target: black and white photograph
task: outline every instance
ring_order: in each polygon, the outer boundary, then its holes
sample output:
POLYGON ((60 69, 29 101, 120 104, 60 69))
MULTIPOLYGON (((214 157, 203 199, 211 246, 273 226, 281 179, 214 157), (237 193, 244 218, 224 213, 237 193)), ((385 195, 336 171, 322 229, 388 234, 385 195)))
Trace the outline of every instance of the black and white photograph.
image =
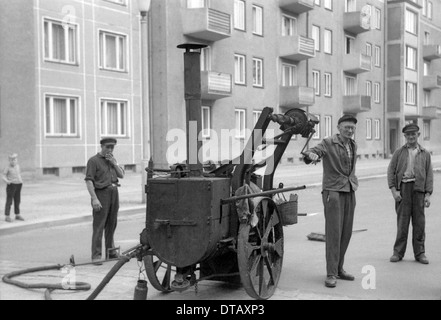
POLYGON ((281 305, 293 310, 288 301, 441 300, 441 0, 0 0, 0 300, 150 300, 150 309, 160 305, 164 316, 218 318, 237 316, 269 317, 281 305))

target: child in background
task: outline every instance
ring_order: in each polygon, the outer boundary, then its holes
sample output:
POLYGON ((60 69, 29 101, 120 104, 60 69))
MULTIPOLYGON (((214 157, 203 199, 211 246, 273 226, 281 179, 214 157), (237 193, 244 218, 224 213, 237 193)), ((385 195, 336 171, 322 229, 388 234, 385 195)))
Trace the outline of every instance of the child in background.
POLYGON ((3 170, 3 179, 7 185, 6 191, 5 220, 7 222, 12 222, 12 219, 10 217, 10 211, 13 201, 14 203, 14 211, 16 220, 24 221, 23 217, 20 215, 20 211, 21 191, 23 183, 18 162, 18 154, 11 154, 9 157, 9 166, 3 170))

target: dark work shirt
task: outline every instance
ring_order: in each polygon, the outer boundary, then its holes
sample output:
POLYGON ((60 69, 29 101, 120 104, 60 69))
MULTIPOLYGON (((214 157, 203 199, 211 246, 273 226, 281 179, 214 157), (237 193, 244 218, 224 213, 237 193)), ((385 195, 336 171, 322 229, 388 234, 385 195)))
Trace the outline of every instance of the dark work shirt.
POLYGON ((114 183, 118 183, 117 173, 115 169, 106 158, 99 153, 98 154, 90 158, 87 164, 86 174, 85 181, 92 181, 94 185, 95 189, 104 189, 108 187, 114 183))

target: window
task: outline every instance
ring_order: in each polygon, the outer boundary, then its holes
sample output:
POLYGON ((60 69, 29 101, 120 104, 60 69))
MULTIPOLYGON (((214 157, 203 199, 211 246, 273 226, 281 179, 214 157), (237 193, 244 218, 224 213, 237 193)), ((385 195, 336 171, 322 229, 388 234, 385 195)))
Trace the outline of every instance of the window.
POLYGON ((313 75, 313 84, 315 95, 320 95, 320 72, 318 71, 312 71, 313 75))
POLYGON ((246 60, 245 56, 236 54, 235 57, 235 83, 238 84, 246 84, 246 60))
POLYGON ((295 65, 286 64, 282 64, 282 81, 281 85, 284 86, 296 86, 297 84, 297 69, 295 65))
POLYGON ((315 49, 316 51, 320 51, 320 27, 312 25, 312 39, 314 40, 315 44, 315 49))
POLYGON ((380 83, 374 83, 374 102, 376 103, 380 103, 380 83))
POLYGON ((61 136, 65 137, 78 136, 78 121, 79 117, 78 104, 78 98, 54 96, 46 96, 45 103, 45 120, 46 136, 61 136))
POLYGON ((253 86, 258 87, 263 87, 263 60, 259 58, 253 58, 253 86))
POLYGON ((375 140, 380 140, 381 138, 381 132, 380 121, 379 119, 375 119, 374 121, 375 133, 375 140))
POLYGON ((344 92, 345 96, 349 96, 356 95, 357 93, 356 79, 355 77, 347 76, 346 74, 344 81, 344 92))
POLYGON ((380 67, 381 65, 381 48, 379 46, 375 46, 375 65, 376 67, 380 67))
POLYGON ((426 119, 423 123, 423 139, 426 140, 430 140, 431 134, 430 136, 431 130, 431 122, 427 120, 426 119))
POLYGON ((100 31, 99 35, 100 47, 100 68, 108 70, 121 71, 127 71, 127 44, 126 36, 100 31))
POLYGON ((297 34, 297 21, 295 18, 285 15, 283 15, 282 18, 282 36, 292 36, 297 34))
POLYGON ((101 100, 101 135, 104 136, 110 135, 124 137, 128 136, 128 105, 126 101, 106 100, 101 100))
POLYGON ((320 6, 320 0, 314 0, 314 5, 319 6, 320 6))
MULTIPOLYGON (((315 132, 312 138, 315 140, 321 139, 320 138, 320 123, 314 127, 315 132)), ((320 122, 320 115, 312 115, 316 117, 319 122, 320 122)))
POLYGON ((252 12, 253 18, 253 33, 257 35, 263 35, 263 8, 258 6, 253 6, 252 12))
POLYGON ((236 131, 236 138, 244 139, 245 138, 246 122, 246 111, 243 109, 236 109, 235 112, 235 121, 236 127, 235 125, 236 131))
POLYGON ((425 60, 424 59, 423 66, 423 76, 428 76, 429 74, 430 66, 430 62, 425 60))
POLYGON ((366 96, 372 97, 372 82, 370 81, 366 81, 366 96))
POLYGON ((187 0, 187 8, 204 8, 205 6, 205 0, 187 0))
POLYGON ((408 32, 415 34, 417 34, 417 14, 414 12, 407 9, 406 11, 405 18, 405 30, 408 32))
POLYGON ((77 26, 64 22, 60 22, 49 20, 44 20, 44 56, 46 60, 63 63, 73 64, 77 64, 77 26))
POLYGON ((427 17, 430 19, 432 19, 433 10, 433 6, 432 2, 428 2, 427 11, 427 17))
POLYGON ((417 51, 415 48, 408 46, 406 46, 406 67, 413 70, 416 70, 417 62, 417 51))
POLYGON ((239 30, 245 31, 245 2, 241 0, 234 0, 234 27, 239 30))
POLYGON ((372 119, 366 119, 366 138, 367 140, 371 140, 372 138, 372 119))
POLYGON ((333 9, 333 0, 324 0, 324 8, 331 10, 333 9))
POLYGON ((372 24, 372 28, 380 30, 381 28, 381 10, 377 8, 374 8, 373 15, 372 20, 373 18, 372 24))
POLYGON ((330 116, 325 116, 325 129, 324 138, 331 137, 332 135, 332 117, 330 116))
POLYGON ((427 16, 427 0, 422 0, 422 12, 423 16, 427 16))
POLYGON ((201 71, 211 71, 211 49, 210 47, 206 47, 206 48, 201 49, 201 54, 200 58, 201 64, 201 71))
POLYGON ((430 90, 424 90, 423 93, 424 97, 423 98, 423 106, 425 107, 430 106, 430 90))
POLYGON ((406 82, 406 99, 405 103, 408 104, 412 105, 416 105, 417 90, 417 86, 416 83, 408 82, 406 82))
POLYGON ((345 0, 345 12, 355 12, 356 10, 356 0, 345 0))
POLYGON ((324 73, 324 80, 325 84, 324 89, 324 96, 329 97, 333 96, 332 95, 332 74, 330 73, 324 73))
POLYGON ((253 124, 256 125, 262 113, 261 111, 253 111, 253 124))
POLYGON ((430 45, 431 43, 431 37, 429 32, 424 32, 424 45, 430 45))
POLYGON ((370 43, 366 43, 366 55, 370 57, 372 57, 372 44, 370 43))
POLYGON ((330 54, 332 54, 332 31, 327 29, 325 29, 324 32, 324 52, 330 54))
POLYGON ((351 37, 352 36, 345 35, 345 52, 346 54, 350 54, 352 53, 352 49, 354 45, 355 38, 351 37))
POLYGON ((211 108, 206 106, 202 106, 202 138, 207 139, 211 137, 211 108))

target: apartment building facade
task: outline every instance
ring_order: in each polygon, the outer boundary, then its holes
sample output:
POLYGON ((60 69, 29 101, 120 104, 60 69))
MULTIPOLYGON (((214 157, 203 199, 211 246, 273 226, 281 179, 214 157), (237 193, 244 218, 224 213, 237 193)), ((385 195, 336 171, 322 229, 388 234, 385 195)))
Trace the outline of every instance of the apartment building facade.
POLYGON ((99 142, 102 137, 113 136, 118 137, 118 146, 115 151, 117 159, 130 170, 139 166, 143 153, 141 103, 140 32, 139 11, 124 0, 75 1, 71 0, 0 1, 0 67, 1 72, 0 87, 0 157, 2 164, 7 163, 7 153, 15 152, 19 154, 22 170, 38 175, 45 174, 67 176, 77 173, 84 173, 87 160, 99 151, 99 142))
MULTIPOLYGON (((20 152, 25 169, 40 173, 57 174, 61 176, 83 171, 87 159, 97 151, 100 137, 110 135, 119 137, 117 152, 119 162, 127 167, 138 170, 146 148, 151 147, 156 168, 168 168, 171 163, 186 160, 175 151, 179 132, 185 131, 184 68, 183 51, 176 46, 185 43, 199 43, 207 46, 201 53, 202 106, 203 137, 205 146, 222 146, 204 153, 204 160, 219 161, 236 156, 246 141, 247 131, 252 129, 264 107, 270 107, 280 114, 296 106, 319 118, 320 122, 311 145, 337 132, 337 121, 344 114, 355 114, 359 120, 356 136, 360 157, 366 159, 388 157, 403 142, 400 128, 408 121, 417 122, 424 131, 424 144, 435 153, 441 153, 440 119, 440 17, 434 13, 440 11, 440 0, 412 1, 350 0, 153 0, 148 17, 148 57, 141 57, 140 19, 136 1, 122 0, 20 0, 11 2, 0 2, 0 63, 2 75, 0 85, 0 157, 5 158, 8 152, 20 152), (149 105, 152 117, 152 126, 144 122, 141 98, 141 58, 147 59, 149 64, 149 105), (151 132, 151 146, 143 137, 143 129, 151 132), (224 133, 233 146, 223 143, 224 133), (417 26, 412 32, 407 29, 415 22, 417 26)), ((295 137, 285 155, 283 163, 298 163, 305 139, 295 137)))

